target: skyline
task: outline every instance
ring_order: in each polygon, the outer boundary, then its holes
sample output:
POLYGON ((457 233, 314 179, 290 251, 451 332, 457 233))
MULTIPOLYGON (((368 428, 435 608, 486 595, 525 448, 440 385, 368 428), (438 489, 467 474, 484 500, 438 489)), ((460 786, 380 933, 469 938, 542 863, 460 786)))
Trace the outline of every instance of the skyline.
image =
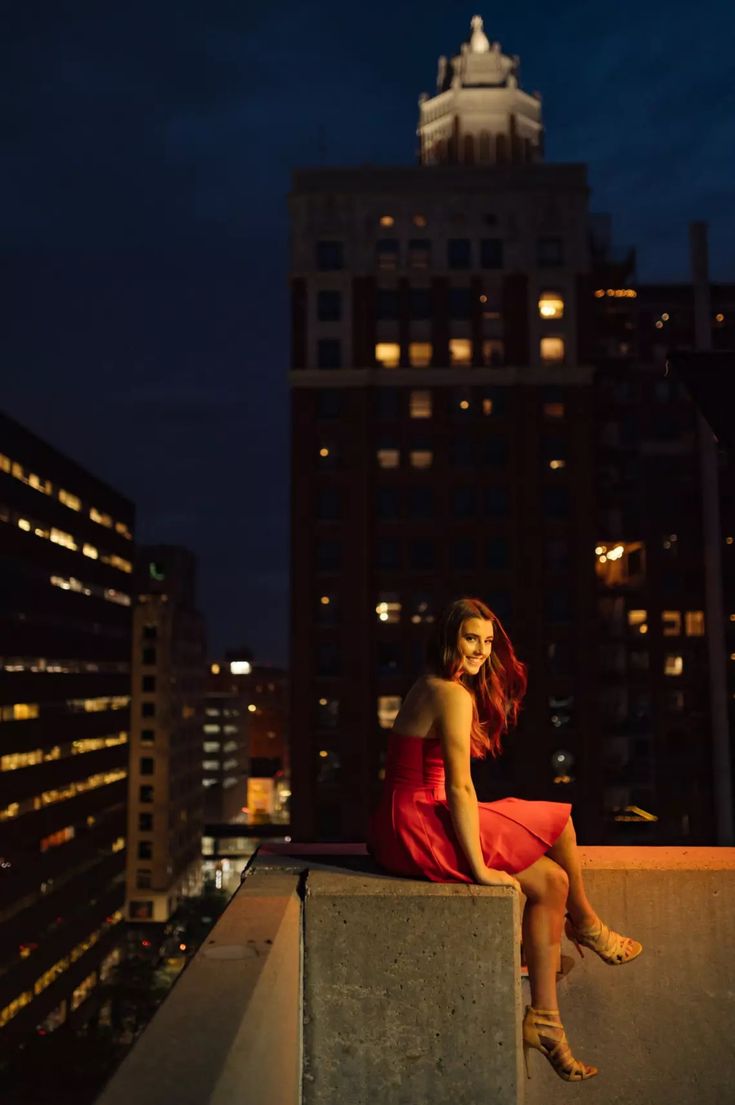
POLYGON ((726 81, 735 12, 713 2, 698 7, 699 24, 690 23, 690 5, 656 3, 643 12, 631 4, 593 12, 579 3, 562 5, 550 20, 539 3, 511 12, 475 7, 451 11, 434 4, 396 12, 379 3, 358 37, 341 5, 320 5, 327 17, 318 26, 311 12, 288 2, 270 13, 228 2, 205 14, 192 2, 100 14, 92 4, 77 4, 76 25, 51 5, 13 13, 16 58, 7 71, 14 88, 14 161, 4 185, 3 238, 12 287, 4 410, 137 503, 137 542, 184 544, 198 554, 200 603, 208 622, 211 653, 247 642, 260 663, 286 664, 288 647, 287 192, 291 169, 307 165, 413 164, 418 94, 433 91, 437 57, 456 53, 477 10, 490 38, 521 59, 521 86, 542 91, 547 160, 588 163, 592 211, 611 211, 615 245, 637 247, 639 280, 688 280, 688 221, 698 217, 709 221, 712 280, 735 280, 727 249, 735 228, 729 195, 735 152, 726 146, 735 94, 726 81), (620 115, 636 124, 621 134, 620 115), (697 71, 706 54, 710 71, 697 71))

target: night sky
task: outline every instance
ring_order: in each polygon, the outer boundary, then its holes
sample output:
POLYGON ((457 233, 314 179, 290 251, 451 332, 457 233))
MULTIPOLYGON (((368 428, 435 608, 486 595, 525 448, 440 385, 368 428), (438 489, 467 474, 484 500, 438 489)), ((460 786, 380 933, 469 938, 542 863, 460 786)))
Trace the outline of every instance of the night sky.
POLYGON ((21 0, 4 19, 4 133, 10 135, 8 160, 0 177, 5 312, 0 406, 137 503, 139 540, 186 544, 199 555, 201 607, 209 619, 212 652, 248 642, 261 662, 285 664, 288 656, 289 501, 287 227, 285 198, 292 168, 325 164, 406 164, 415 161, 417 96, 434 90, 437 57, 456 54, 476 10, 484 16, 487 36, 521 58, 521 86, 543 92, 547 160, 588 162, 593 211, 612 211, 617 244, 637 246, 640 280, 678 280, 688 278, 688 222, 695 217, 709 221, 713 280, 735 280, 735 83, 733 79, 735 8, 729 0, 523 3, 468 6, 430 0, 420 4, 254 3, 193 0, 133 2, 21 0))

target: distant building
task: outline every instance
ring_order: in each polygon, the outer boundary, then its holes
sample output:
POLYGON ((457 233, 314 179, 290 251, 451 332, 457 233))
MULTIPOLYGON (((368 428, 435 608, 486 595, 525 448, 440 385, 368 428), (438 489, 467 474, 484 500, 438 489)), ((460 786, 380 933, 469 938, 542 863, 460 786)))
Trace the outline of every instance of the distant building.
POLYGON ((139 552, 136 576, 136 603, 133 622, 132 703, 128 825, 127 906, 129 920, 165 922, 183 897, 196 892, 201 883, 201 846, 204 799, 201 768, 201 740, 203 719, 206 648, 204 621, 196 606, 195 557, 186 549, 165 545, 144 547, 139 552))
MULTIPOLYGON (((475 19, 469 40, 451 62, 440 59, 436 96, 420 98, 418 166, 297 170, 289 200, 292 228, 292 542, 291 691, 292 831, 294 838, 362 839, 382 778, 386 736, 412 678, 422 669, 426 639, 440 607, 459 594, 479 595, 501 616, 531 672, 521 724, 501 760, 474 764, 478 795, 490 799, 507 794, 573 802, 581 840, 707 843, 711 840, 711 734, 703 666, 703 568, 693 404, 662 375, 661 343, 692 342, 691 289, 637 287, 634 253, 613 250, 609 217, 589 212, 586 165, 544 163, 540 97, 520 89, 517 58, 506 57, 475 19), (674 533, 681 551, 676 562, 666 542, 674 533)), ((714 339, 735 313, 735 288, 713 288, 714 339)))
POLYGON ((203 733, 203 749, 202 770, 205 795, 205 823, 210 824, 222 824, 238 818, 244 822, 247 799, 248 773, 248 754, 250 719, 248 711, 251 664, 248 659, 236 658, 211 663, 206 686, 203 733))
POLYGON ((278 823, 288 823, 291 793, 289 747, 288 710, 289 687, 287 673, 280 668, 254 663, 250 683, 249 695, 250 739, 250 778, 248 792, 249 821, 254 822, 272 821, 278 823))
POLYGON ((95 1002, 87 1001, 119 960, 124 897, 130 686, 130 641, 134 508, 126 498, 4 414, 0 414, 0 884, 0 1045, 85 1018, 95 1002))

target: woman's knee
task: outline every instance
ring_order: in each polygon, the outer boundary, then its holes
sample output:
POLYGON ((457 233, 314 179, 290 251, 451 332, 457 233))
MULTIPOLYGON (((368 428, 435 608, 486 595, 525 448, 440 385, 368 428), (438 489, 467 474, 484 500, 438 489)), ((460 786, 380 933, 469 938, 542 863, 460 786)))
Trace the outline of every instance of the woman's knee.
POLYGON ((530 901, 548 904, 563 904, 566 900, 569 887, 569 881, 566 871, 558 864, 549 857, 543 857, 525 871, 517 873, 523 892, 530 901))

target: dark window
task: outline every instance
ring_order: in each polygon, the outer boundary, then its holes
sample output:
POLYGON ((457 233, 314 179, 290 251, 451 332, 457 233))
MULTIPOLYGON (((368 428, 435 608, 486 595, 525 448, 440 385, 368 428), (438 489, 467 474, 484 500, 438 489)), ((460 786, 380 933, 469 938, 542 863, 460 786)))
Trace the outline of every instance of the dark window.
POLYGON ((317 316, 319 321, 340 321, 342 317, 342 293, 338 290, 319 290, 317 298, 317 316))
POLYGON ((547 647, 547 669, 551 675, 555 676, 560 675, 564 675, 569 672, 571 663, 571 651, 569 642, 565 641, 550 642, 547 647))
POLYGON ((400 516, 400 501, 397 489, 385 487, 378 487, 376 491, 376 512, 379 518, 385 519, 390 518, 396 518, 400 516))
POLYGON ((411 567, 418 570, 428 570, 435 567, 435 546, 433 540, 425 538, 411 540, 410 546, 410 559, 411 567))
POLYGON ((483 269, 498 269, 503 267, 503 243, 502 239, 496 238, 483 238, 480 243, 480 264, 483 269))
POLYGON ((468 486, 464 487, 459 487, 454 489, 451 496, 453 514, 457 517, 471 517, 477 514, 477 489, 473 486, 468 486))
POLYGON ((470 239, 449 239, 447 246, 447 255, 448 267, 452 269, 466 269, 470 268, 471 262, 471 248, 470 239))
POLYGON ((336 241, 319 241, 316 245, 316 254, 317 268, 321 271, 328 271, 341 270, 344 266, 344 247, 342 242, 336 241))
POLYGON ((547 569, 553 572, 566 572, 569 566, 569 547, 567 542, 563 540, 554 538, 545 540, 545 562, 547 569))
POLYGON ((502 517, 507 516, 509 507, 508 490, 504 487, 495 486, 485 487, 483 494, 484 506, 484 513, 489 517, 502 517))
POLYGON ((322 642, 317 647, 317 674, 323 676, 331 676, 340 674, 340 651, 336 643, 332 642, 322 642))
POLYGON ((153 846, 151 841, 140 841, 138 844, 138 859, 153 859, 153 846))
POLYGON ((320 625, 324 626, 337 624, 339 620, 339 601, 336 595, 329 595, 327 596, 320 596, 317 601, 316 618, 316 622, 320 625), (330 599, 326 603, 321 600, 324 598, 330 599))
POLYGON ((492 590, 490 598, 491 598, 490 605, 491 608, 503 622, 507 621, 511 616, 512 610, 512 602, 510 594, 508 592, 492 590))
POLYGON ((542 441, 542 456, 545 461, 553 459, 566 459, 567 455, 567 441, 565 437, 559 435, 545 434, 542 441))
POLYGON ((144 640, 157 640, 157 626, 154 624, 144 624, 142 635, 144 640))
POLYGON ((378 567, 387 569, 400 567, 400 546, 398 541, 393 538, 379 538, 377 544, 377 559, 378 567))
POLYGON ((318 700, 317 708, 317 725, 321 728, 336 728, 339 718, 339 700, 325 698, 318 700))
POLYGON ((426 269, 430 268, 431 256, 431 241, 424 239, 410 239, 408 245, 408 263, 410 267, 426 269))
POLYGON ((507 399, 507 389, 501 388, 492 388, 488 387, 482 389, 480 393, 480 402, 482 413, 494 417, 501 416, 506 413, 507 399))
POLYGON ((470 288, 458 287, 453 287, 449 289, 449 314, 452 319, 467 319, 471 318, 472 312, 472 294, 470 288))
POLYGON ((155 702, 144 701, 141 705, 141 713, 142 717, 155 717, 155 702))
POLYGON ((390 420, 399 418, 401 411, 400 393, 398 389, 389 387, 379 387, 375 389, 376 414, 379 420, 390 420))
POLYGON ((141 742, 149 744, 154 743, 155 735, 155 731, 149 728, 141 729, 141 742))
POLYGON ((334 539, 325 539, 317 541, 316 549, 316 562, 318 571, 338 571, 341 563, 341 542, 334 539))
POLYGON ((320 488, 318 495, 317 508, 317 517, 321 520, 338 520, 342 515, 342 497, 339 488, 320 488))
POLYGON ((380 320, 393 320, 398 318, 398 294, 397 290, 391 289, 378 289, 376 300, 376 317, 380 320))
POLYGON ((136 920, 148 920, 153 918, 153 901, 130 900, 130 917, 136 920))
POLYGON ((320 339, 317 344, 317 359, 318 367, 325 369, 337 369, 341 367, 341 342, 337 339, 320 339))
POLYGON ((328 419, 340 417, 342 413, 342 402, 343 394, 339 391, 335 389, 324 389, 319 391, 317 398, 317 416, 321 419, 328 419))
POLYGON ((461 571, 470 571, 475 569, 476 565, 476 543, 474 538, 468 537, 467 538, 457 539, 452 542, 450 546, 450 562, 452 570, 461 571))
POLYGON ((144 675, 142 678, 142 691, 151 693, 156 691, 156 680, 154 675, 144 675))
POLYGON ((542 502, 543 500, 543 511, 548 517, 557 518, 565 516, 568 511, 568 492, 566 488, 558 488, 546 487, 543 490, 542 502))
POLYGON ((153 814, 150 812, 142 812, 138 814, 138 827, 139 831, 153 831, 153 814))
POLYGON ((408 494, 408 513, 410 518, 428 518, 433 517, 435 510, 435 505, 434 490, 429 487, 414 487, 409 489, 408 494))
POLYGON ((476 444, 471 438, 465 437, 460 438, 456 438, 450 441, 449 455, 450 464, 454 467, 472 467, 476 462, 476 444))
POLYGON ((156 647, 147 647, 142 650, 142 664, 147 666, 156 665, 156 647))
POLYGON ((487 226, 495 226, 498 222, 498 218, 497 214, 493 213, 484 213, 483 220, 487 226))
POLYGON ((484 439, 482 447, 483 462, 487 465, 503 465, 507 463, 508 457, 508 442, 506 438, 502 437, 489 436, 484 439))
POLYGON ((396 239, 379 239, 376 244, 376 254, 377 268, 385 270, 392 270, 397 268, 399 260, 399 241, 396 239))
POLYGON ((490 569, 499 570, 503 570, 507 568, 508 564, 508 543, 506 537, 493 537, 487 541, 486 550, 486 567, 490 569))
POLYGON ((545 600, 545 611, 547 622, 564 623, 569 622, 571 618, 570 599, 569 594, 565 591, 554 587, 546 589, 545 600))
POLYGON ((431 317, 431 296, 430 289, 426 288, 411 288, 409 292, 409 311, 411 318, 419 320, 428 319, 431 317))
POLYGON ((540 237, 537 243, 537 258, 539 266, 558 266, 563 264, 563 244, 562 239, 554 237, 540 237))
POLYGON ((141 785, 139 788, 139 802, 148 803, 153 801, 154 793, 154 789, 152 785, 141 785))
POLYGON ((152 871, 141 869, 137 871, 136 878, 136 886, 141 889, 150 888, 152 880, 152 871))
POLYGON ((149 775, 154 773, 154 759, 151 757, 141 757, 139 762, 140 772, 143 775, 149 775))
POLYGON ((386 675, 400 672, 401 658, 400 647, 396 644, 382 641, 378 643, 377 651, 378 657, 378 673, 386 675))

